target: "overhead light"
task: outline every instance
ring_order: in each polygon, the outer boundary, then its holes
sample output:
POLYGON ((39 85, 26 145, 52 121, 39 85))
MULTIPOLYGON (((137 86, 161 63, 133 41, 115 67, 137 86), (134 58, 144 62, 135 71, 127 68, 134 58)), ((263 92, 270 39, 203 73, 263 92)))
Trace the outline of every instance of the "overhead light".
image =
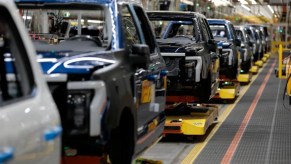
POLYGON ((182 0, 179 2, 185 3, 185 4, 193 6, 195 4, 189 0, 182 0))
POLYGON ((256 0, 251 0, 251 4, 257 4, 256 0))
POLYGON ((215 6, 221 6, 232 5, 232 3, 228 0, 210 0, 208 1, 212 1, 212 4, 213 2, 215 6))
POLYGON ((104 23, 104 21, 96 20, 88 20, 88 23, 104 23))
POLYGON ((239 0, 240 3, 244 5, 248 4, 249 3, 245 0, 239 0))
POLYGON ((251 9, 245 5, 243 4, 240 5, 245 9, 249 11, 251 11, 251 9))
MULTIPOLYGON (((87 20, 88 23, 104 23, 104 21, 98 20, 87 20)), ((84 19, 81 19, 82 24, 84 21, 84 19)))
POLYGON ((26 20, 27 19, 28 20, 32 19, 32 16, 22 16, 22 18, 26 20))
POLYGON ((257 15, 259 16, 263 16, 262 12, 258 12, 257 15))
POLYGON ((267 5, 270 10, 272 13, 273 15, 274 13, 274 12, 273 8, 269 5, 267 5))

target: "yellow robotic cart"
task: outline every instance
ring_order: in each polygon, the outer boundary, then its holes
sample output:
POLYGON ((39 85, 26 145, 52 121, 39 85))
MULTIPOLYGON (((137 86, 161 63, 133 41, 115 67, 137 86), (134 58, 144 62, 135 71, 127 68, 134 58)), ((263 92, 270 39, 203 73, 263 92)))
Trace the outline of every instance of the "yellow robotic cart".
POLYGON ((214 105, 199 104, 195 104, 177 103, 179 104, 174 104, 167 108, 166 111, 166 116, 167 114, 164 132, 163 131, 164 135, 171 134, 196 135, 204 135, 209 127, 211 125, 216 122, 216 121, 218 117, 218 106, 214 105))

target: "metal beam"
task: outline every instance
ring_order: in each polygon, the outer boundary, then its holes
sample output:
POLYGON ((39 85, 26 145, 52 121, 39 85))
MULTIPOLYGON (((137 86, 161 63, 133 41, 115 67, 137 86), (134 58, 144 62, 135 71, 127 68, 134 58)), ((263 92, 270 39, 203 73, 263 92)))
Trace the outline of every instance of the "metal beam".
POLYGON ((285 5, 289 2, 291 1, 289 0, 268 0, 268 3, 271 5, 285 5))

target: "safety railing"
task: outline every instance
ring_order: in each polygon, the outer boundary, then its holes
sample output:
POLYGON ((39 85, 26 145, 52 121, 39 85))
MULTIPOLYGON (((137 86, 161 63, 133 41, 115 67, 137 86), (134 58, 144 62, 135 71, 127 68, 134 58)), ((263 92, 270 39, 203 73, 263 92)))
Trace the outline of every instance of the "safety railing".
MULTIPOLYGON (((283 46, 284 45, 280 44, 278 50, 278 68, 277 72, 278 74, 278 78, 283 79, 287 79, 286 84, 285 91, 284 91, 289 97, 289 103, 291 106, 291 77, 290 79, 291 71, 291 49, 285 48, 283 50, 283 46)), ((285 46, 287 45, 286 43, 285 46)))
POLYGON ((272 46, 271 50, 272 54, 274 54, 278 52, 279 50, 279 46, 282 45, 283 49, 289 49, 287 48, 291 49, 291 41, 287 42, 277 41, 272 41, 272 46))
POLYGON ((285 48, 284 49, 282 44, 280 44, 278 50, 278 77, 281 79, 286 79, 291 73, 291 59, 290 61, 291 55, 291 49, 285 48))

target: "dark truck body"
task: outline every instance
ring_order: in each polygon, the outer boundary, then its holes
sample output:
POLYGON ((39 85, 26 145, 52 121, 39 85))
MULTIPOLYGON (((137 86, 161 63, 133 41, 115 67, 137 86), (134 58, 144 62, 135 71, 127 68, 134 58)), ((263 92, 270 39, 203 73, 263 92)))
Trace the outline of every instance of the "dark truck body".
POLYGON ((68 0, 64 1, 54 0, 25 0, 16 2, 22 14, 29 14, 23 16, 38 54, 38 61, 42 67, 42 71, 46 75, 48 83, 59 110, 64 130, 63 137, 63 148, 64 155, 95 155, 108 152, 112 163, 131 163, 132 158, 142 152, 154 143, 161 137, 164 126, 165 118, 164 114, 166 90, 164 83, 167 73, 164 61, 160 54, 147 17, 142 8, 138 5, 107 0, 98 1, 90 0, 68 0), (37 26, 38 20, 49 22, 41 23, 37 26), (40 15, 43 19, 36 19, 40 15), (43 29, 38 29, 40 25, 43 29), (83 13, 78 15, 79 11, 83 13))
POLYGON ((269 32, 268 26, 266 25, 252 24, 247 26, 251 26, 259 30, 260 32, 261 30, 262 36, 263 41, 262 42, 264 46, 263 45, 264 49, 263 47, 263 53, 266 53, 271 51, 271 42, 272 42, 270 33, 269 32))
POLYGON ((242 64, 241 62, 241 73, 246 73, 248 72, 252 65, 253 51, 253 45, 250 40, 251 36, 247 33, 247 29, 243 26, 235 26, 236 31, 238 38, 241 42, 240 51, 242 64))
POLYGON ((169 72, 168 76, 167 91, 167 97, 174 96, 192 96, 196 97, 202 101, 207 101, 215 95, 218 85, 219 63, 217 53, 216 44, 211 33, 205 16, 194 12, 168 12, 163 11, 159 12, 147 12, 149 18, 156 33, 156 36, 162 55, 166 62, 167 68, 169 72), (164 22, 161 25, 158 21, 164 22))
POLYGON ((219 73, 221 78, 234 79, 236 79, 237 76, 240 70, 239 71, 240 66, 239 59, 239 50, 240 42, 237 38, 235 30, 233 24, 229 21, 222 19, 208 19, 208 22, 211 29, 214 37, 217 42, 217 45, 220 50, 220 71, 219 73))
POLYGON ((249 25, 245 25, 246 30, 247 28, 247 33, 251 34, 252 37, 251 42, 253 43, 254 49, 253 48, 254 56, 254 62, 258 61, 259 59, 260 61, 263 56, 264 50, 263 46, 264 47, 262 39, 262 32, 258 29, 254 27, 249 25))

